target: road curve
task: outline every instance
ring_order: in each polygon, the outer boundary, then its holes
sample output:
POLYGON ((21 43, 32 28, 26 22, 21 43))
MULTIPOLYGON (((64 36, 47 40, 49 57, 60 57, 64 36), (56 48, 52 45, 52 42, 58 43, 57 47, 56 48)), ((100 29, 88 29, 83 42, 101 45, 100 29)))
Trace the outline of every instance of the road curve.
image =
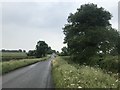
POLYGON ((32 65, 16 70, 7 74, 3 76, 2 77, 2 88, 54 88, 53 81, 52 83, 51 70, 51 61, 54 57, 54 55, 52 55, 50 59, 46 61, 42 61, 32 65))

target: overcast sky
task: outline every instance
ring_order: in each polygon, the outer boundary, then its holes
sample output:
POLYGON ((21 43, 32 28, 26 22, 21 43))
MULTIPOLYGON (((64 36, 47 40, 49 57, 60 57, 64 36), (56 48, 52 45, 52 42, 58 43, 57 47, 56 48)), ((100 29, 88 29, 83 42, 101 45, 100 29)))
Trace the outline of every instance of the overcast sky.
MULTIPOLYGON (((64 38, 63 30, 62 29, 67 22, 67 18, 69 15, 69 13, 73 13, 77 11, 75 10, 80 7, 80 5, 88 3, 94 3, 98 5, 98 7, 102 7, 109 11, 113 16, 112 20, 110 21, 113 27, 117 29, 118 29, 118 1, 120 0, 99 0, 101 1, 95 0, 78 0, 74 1, 72 0, 68 2, 68 0, 62 1, 55 1, 49 2, 46 0, 44 1, 46 2, 7 2, 1 3, 0 8, 1 6, 0 11, 1 11, 2 9, 2 13, 0 12, 0 16, 1 14, 2 16, 2 18, 0 18, 0 22, 2 20, 0 23, 1 26, 2 24, 2 48, 7 49, 23 49, 27 50, 31 49, 35 49, 35 46, 38 40, 43 40, 50 46, 54 49, 60 51, 63 46, 66 46, 63 44, 64 38)), ((19 1, 21 0, 17 0, 19 1)))

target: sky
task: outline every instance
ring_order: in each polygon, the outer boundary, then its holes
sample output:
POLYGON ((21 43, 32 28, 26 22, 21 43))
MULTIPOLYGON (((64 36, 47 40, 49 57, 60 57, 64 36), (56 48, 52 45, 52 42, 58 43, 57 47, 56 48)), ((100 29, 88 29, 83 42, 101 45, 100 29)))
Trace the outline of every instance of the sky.
POLYGON ((37 0, 28 0, 30 1, 24 0, 12 0, 11 2, 7 0, 2 0, 0 4, 0 33, 1 31, 0 35, 1 39, 0 40, 1 45, 0 47, 4 49, 17 49, 30 50, 34 50, 35 48, 36 43, 40 40, 44 41, 53 49, 60 51, 63 46, 67 46, 64 44, 63 44, 65 35, 64 37, 63 31, 62 29, 67 22, 67 17, 68 17, 70 13, 75 13, 77 8, 79 8, 81 4, 93 3, 98 5, 98 7, 102 7, 109 11, 112 15, 113 16, 110 22, 112 25, 112 27, 118 29, 118 2, 119 0, 77 0, 43 0, 45 1, 37 0))

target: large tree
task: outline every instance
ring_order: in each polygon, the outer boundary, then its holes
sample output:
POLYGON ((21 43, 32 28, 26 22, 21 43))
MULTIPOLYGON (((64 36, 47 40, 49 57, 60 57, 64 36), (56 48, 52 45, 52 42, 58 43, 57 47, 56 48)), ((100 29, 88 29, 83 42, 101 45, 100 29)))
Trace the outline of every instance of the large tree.
POLYGON ((97 54, 101 51, 105 54, 110 52, 110 50, 114 49, 116 44, 115 45, 118 36, 118 32, 115 30, 111 28, 111 24, 109 22, 110 18, 111 20, 112 15, 107 11, 103 8, 102 7, 98 8, 97 5, 93 4, 84 4, 86 5, 81 5, 81 6, 78 10, 77 8, 77 12, 73 14, 71 13, 68 18, 68 24, 66 24, 64 28, 63 28, 65 36, 64 43, 67 43, 69 51, 70 51, 70 55, 74 57, 76 61, 77 60, 80 60, 80 62, 84 62, 84 61, 89 59, 92 56, 97 54))
POLYGON ((46 54, 48 50, 48 45, 44 42, 46 41, 38 41, 36 47, 36 57, 41 58, 39 57, 44 57, 46 54))
POLYGON ((66 47, 64 47, 60 50, 62 50, 61 55, 65 56, 69 55, 68 48, 66 47))

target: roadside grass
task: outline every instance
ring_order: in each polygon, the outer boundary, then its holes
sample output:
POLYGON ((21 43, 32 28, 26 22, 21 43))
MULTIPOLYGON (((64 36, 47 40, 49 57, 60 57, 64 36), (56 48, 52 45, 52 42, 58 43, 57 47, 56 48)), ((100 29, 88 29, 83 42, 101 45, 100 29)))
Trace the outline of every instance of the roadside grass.
POLYGON ((0 73, 0 74, 4 74, 17 69, 23 67, 36 63, 40 61, 42 61, 46 60, 50 58, 50 56, 47 56, 47 57, 32 59, 24 59, 18 60, 14 60, 3 62, 0 63, 0 67, 2 67, 2 70, 1 68, 0 70, 1 70, 0 73))
POLYGON ((64 57, 57 57, 56 59, 52 61, 52 72, 54 83, 56 88, 117 88, 119 84, 120 86, 120 81, 118 79, 118 73, 115 74, 111 73, 113 74, 108 74, 108 73, 103 71, 102 69, 88 66, 84 65, 75 64, 69 63, 69 60, 64 60, 68 58, 64 57))

